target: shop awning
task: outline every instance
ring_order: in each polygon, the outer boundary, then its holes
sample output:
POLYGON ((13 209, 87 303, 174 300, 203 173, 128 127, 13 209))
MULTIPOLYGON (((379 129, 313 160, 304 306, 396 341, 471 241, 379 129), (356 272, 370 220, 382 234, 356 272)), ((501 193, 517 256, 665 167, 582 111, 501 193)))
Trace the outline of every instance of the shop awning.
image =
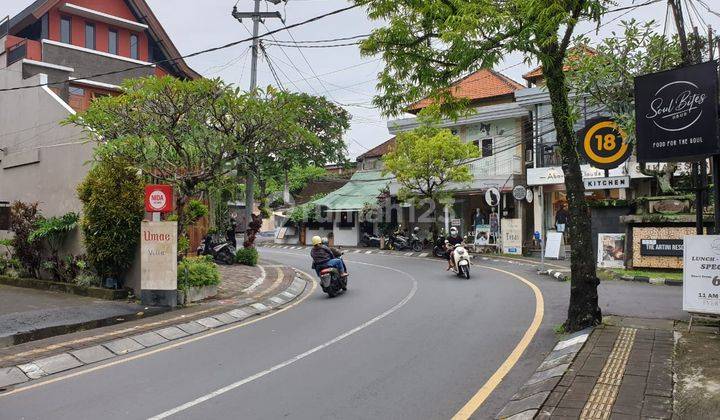
POLYGON ((378 196, 386 189, 390 181, 391 175, 382 176, 381 171, 359 171, 354 173, 349 182, 340 188, 330 193, 324 197, 313 202, 314 204, 326 207, 330 212, 347 211, 357 211, 362 209, 367 205, 376 205, 378 196))

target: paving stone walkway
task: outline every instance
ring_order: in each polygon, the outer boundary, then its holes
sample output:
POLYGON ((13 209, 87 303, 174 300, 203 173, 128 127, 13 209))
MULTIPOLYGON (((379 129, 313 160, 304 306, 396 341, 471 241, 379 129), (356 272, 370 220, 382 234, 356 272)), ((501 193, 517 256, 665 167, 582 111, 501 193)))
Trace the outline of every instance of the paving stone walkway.
POLYGON ((664 322, 635 320, 631 322, 626 319, 616 325, 604 325, 595 329, 563 377, 547 398, 536 418, 541 419, 578 419, 668 419, 672 417, 673 378, 672 373, 673 335, 672 322, 664 322))

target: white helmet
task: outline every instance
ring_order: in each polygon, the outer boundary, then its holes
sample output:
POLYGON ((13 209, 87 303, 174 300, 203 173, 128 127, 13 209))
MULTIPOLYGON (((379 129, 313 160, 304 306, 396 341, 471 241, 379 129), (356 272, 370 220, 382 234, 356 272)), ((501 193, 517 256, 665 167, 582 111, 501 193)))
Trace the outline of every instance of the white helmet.
POLYGON ((450 235, 454 237, 457 236, 458 232, 458 229, 455 227, 451 227, 450 231, 450 235))

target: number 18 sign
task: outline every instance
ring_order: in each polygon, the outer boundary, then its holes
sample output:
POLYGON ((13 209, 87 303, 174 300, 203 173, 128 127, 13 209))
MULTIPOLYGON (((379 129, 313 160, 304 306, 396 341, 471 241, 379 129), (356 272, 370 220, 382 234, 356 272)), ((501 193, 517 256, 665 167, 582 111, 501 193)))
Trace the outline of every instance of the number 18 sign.
POLYGON ((601 169, 614 169, 620 165, 628 159, 632 151, 631 147, 628 143, 626 133, 612 120, 606 117, 600 117, 590 120, 584 129, 580 131, 581 151, 591 166, 601 169))

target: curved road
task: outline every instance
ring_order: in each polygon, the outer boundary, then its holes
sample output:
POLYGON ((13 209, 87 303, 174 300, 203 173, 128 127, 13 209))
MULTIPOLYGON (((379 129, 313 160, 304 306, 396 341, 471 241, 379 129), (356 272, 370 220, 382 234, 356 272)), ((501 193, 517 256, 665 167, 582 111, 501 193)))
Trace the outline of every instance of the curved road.
MULTIPOLYGON (((532 289, 518 278, 503 272, 474 266, 471 280, 462 280, 444 271, 444 261, 379 255, 350 254, 346 258, 351 275, 348 293, 330 300, 316 286, 289 308, 249 323, 232 326, 203 338, 155 348, 104 364, 49 377, 10 395, 0 395, 0 419, 125 419, 166 418, 210 419, 224 418, 263 419, 377 418, 448 419, 457 413, 487 382, 512 353, 536 318, 536 296, 532 289)), ((502 381, 491 380, 490 395, 474 414, 475 419, 493 417, 531 374, 556 341, 551 327, 562 322, 567 296, 567 285, 543 280, 541 287, 545 294, 545 316, 537 334, 527 350, 502 381)), ((262 256, 306 271, 310 268, 307 251, 262 249, 262 256)), ((498 265, 502 270, 524 271, 509 265, 498 265)))

